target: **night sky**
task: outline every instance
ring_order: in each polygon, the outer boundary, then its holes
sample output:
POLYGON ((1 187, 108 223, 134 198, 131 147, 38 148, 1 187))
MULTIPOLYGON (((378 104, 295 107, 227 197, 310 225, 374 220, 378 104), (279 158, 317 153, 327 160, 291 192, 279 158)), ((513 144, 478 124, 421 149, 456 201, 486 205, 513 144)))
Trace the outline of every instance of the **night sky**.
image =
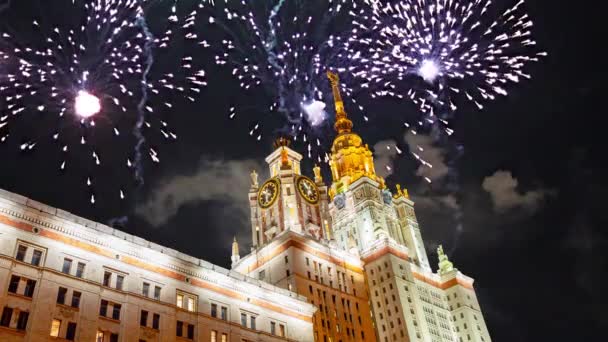
MULTIPOLYGON (((550 55, 529 69, 534 79, 511 89, 510 96, 493 102, 480 112, 471 108, 461 108, 454 123, 458 133, 455 138, 464 148, 464 153, 454 166, 457 186, 449 190, 428 186, 417 173, 418 166, 410 157, 402 156, 393 160, 393 173, 386 178, 391 189, 397 182, 408 188, 417 204, 417 214, 432 263, 436 264, 435 247, 441 242, 457 268, 475 279, 476 289, 493 341, 605 341, 605 334, 599 330, 608 326, 606 295, 600 295, 603 274, 608 268, 606 228, 608 214, 600 207, 608 188, 604 166, 608 164, 606 146, 605 106, 600 105, 600 93, 605 76, 600 11, 582 3, 532 0, 526 5, 535 23, 535 38, 550 55)), ((236 120, 228 120, 228 109, 240 94, 226 71, 210 68, 210 84, 196 105, 176 107, 169 120, 180 136, 177 142, 157 146, 162 160, 160 164, 146 163, 145 185, 122 202, 115 196, 102 198, 93 206, 88 202, 89 194, 82 180, 69 172, 62 174, 57 170, 57 160, 43 148, 33 153, 17 153, 14 145, 0 145, 0 187, 100 222, 105 222, 125 216, 129 218, 122 230, 228 268, 232 235, 240 238, 242 254, 250 248, 247 199, 250 169, 256 168, 264 180, 267 173, 263 158, 272 151, 271 142, 278 135, 268 130, 260 143, 248 135, 249 130, 261 116, 268 116, 261 107, 236 120)), ((396 142, 405 150, 413 137, 404 137, 402 118, 416 108, 393 101, 379 101, 367 109, 374 113, 373 123, 364 123, 361 117, 353 115, 356 130, 370 146, 381 150, 382 144, 396 142)), ((96 186, 100 190, 114 187, 129 174, 106 178, 96 186)), ((427 144, 438 165, 444 164, 441 147, 417 139, 417 144, 427 144)), ((311 175, 311 163, 306 161, 304 168, 311 175)))

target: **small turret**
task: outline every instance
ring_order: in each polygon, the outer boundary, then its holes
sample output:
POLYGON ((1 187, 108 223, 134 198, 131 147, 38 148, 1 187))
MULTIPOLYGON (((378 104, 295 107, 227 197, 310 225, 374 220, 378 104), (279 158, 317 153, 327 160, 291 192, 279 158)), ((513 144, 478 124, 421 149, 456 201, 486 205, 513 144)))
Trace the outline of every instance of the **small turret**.
POLYGON ((450 262, 447 255, 445 255, 442 245, 438 245, 437 252, 439 261, 438 265, 439 269, 438 272, 440 275, 446 274, 455 270, 455 269, 452 262, 450 262))
POLYGON ((239 247, 236 237, 234 237, 232 245, 232 252, 231 259, 233 267, 240 259, 239 248, 239 247))

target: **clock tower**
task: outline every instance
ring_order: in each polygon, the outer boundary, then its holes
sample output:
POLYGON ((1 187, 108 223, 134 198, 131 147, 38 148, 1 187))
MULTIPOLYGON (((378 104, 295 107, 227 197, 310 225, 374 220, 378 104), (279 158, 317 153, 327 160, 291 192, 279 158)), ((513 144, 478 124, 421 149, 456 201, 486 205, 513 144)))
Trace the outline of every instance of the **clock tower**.
POLYGON ((248 194, 251 211, 252 249, 250 254, 240 258, 237 247, 233 247, 232 270, 287 289, 306 297, 318 309, 313 317, 314 341, 330 342, 347 341, 387 341, 451 342, 464 341, 487 342, 491 341, 473 286, 473 279, 461 273, 439 248, 439 270, 435 273, 430 265, 412 200, 407 191, 399 186, 393 193, 386 186, 384 179, 376 174, 372 152, 353 128, 353 124, 346 113, 340 92, 338 75, 328 72, 335 102, 336 121, 334 126, 337 134, 332 145, 329 164, 332 180, 330 188, 324 184, 319 167, 314 167, 314 178, 302 175, 300 163, 303 156, 291 149, 287 139, 276 140, 274 151, 266 158, 270 177, 260 185, 256 171, 252 171, 252 184, 248 194))
POLYGON ((249 199, 251 210, 252 238, 254 247, 264 245, 282 232, 288 230, 312 237, 316 240, 327 239, 329 234, 329 224, 327 214, 327 188, 324 184, 319 169, 315 166, 315 180, 301 174, 301 164, 302 156, 290 148, 290 141, 286 138, 279 138, 274 145, 274 151, 266 159, 269 169, 270 178, 259 186, 257 179, 257 173, 252 172, 252 184, 249 194, 249 199))

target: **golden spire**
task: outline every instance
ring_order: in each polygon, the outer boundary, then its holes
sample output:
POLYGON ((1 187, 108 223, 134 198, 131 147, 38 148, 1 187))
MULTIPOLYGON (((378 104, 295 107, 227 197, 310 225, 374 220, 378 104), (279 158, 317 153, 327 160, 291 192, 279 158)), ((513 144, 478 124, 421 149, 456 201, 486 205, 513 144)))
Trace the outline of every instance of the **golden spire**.
POLYGON ((340 92, 339 83, 339 76, 335 73, 328 71, 327 76, 330 82, 332 89, 335 104, 336 116, 336 122, 334 126, 338 134, 350 133, 352 129, 353 125, 352 121, 348 119, 347 113, 345 112, 344 105, 340 92))
POLYGON ((333 183, 329 193, 331 198, 338 194, 347 190, 350 185, 362 177, 367 177, 379 183, 380 189, 385 187, 384 180, 375 173, 372 153, 363 141, 360 136, 352 132, 353 122, 349 120, 344 107, 344 103, 340 93, 339 80, 339 76, 332 72, 328 71, 327 76, 331 84, 335 103, 336 117, 335 128, 338 134, 333 143, 331 151, 330 166, 332 173, 333 183))

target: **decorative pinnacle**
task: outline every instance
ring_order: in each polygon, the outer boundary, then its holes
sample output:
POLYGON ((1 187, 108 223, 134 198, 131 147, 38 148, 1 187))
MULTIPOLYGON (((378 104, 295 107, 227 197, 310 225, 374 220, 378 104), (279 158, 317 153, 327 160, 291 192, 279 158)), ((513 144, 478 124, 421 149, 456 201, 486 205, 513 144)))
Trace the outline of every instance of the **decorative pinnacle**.
POLYGON ((339 76, 335 73, 328 71, 327 76, 330 82, 334 99, 335 104, 336 116, 336 122, 334 126, 336 130, 339 134, 350 133, 353 125, 351 120, 350 122, 344 108, 344 103, 341 96, 340 92, 339 81, 339 76))

